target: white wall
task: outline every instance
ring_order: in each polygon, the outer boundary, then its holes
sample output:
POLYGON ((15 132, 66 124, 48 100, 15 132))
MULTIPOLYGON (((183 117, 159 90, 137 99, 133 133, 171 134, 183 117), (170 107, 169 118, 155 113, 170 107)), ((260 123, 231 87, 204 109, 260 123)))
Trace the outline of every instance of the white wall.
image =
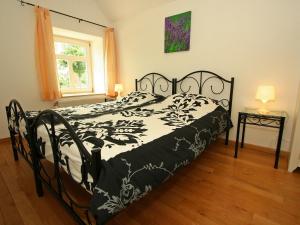
MULTIPOLYGON (((22 7, 15 0, 2 0, 0 10, 0 28, 1 32, 0 39, 0 47, 1 51, 0 58, 0 68, 1 72, 0 77, 0 139, 8 136, 7 125, 5 111, 5 107, 13 97, 19 100, 24 109, 38 109, 50 107, 52 103, 40 101, 39 92, 35 67, 34 52, 34 33, 35 21, 34 8, 27 6, 22 7)), ((32 1, 29 2, 41 4, 39 5, 89 20, 106 25, 110 25, 110 23, 99 9, 95 1, 91 0, 48 0, 32 1)), ((78 21, 56 14, 52 14, 52 21, 54 26, 94 35, 103 35, 103 29, 95 26, 84 23, 78 23, 78 21)))
MULTIPOLYGON (((120 21, 115 24, 117 32, 121 81, 125 86, 126 91, 133 90, 134 86, 133 79, 149 72, 157 72, 168 75, 171 79, 175 74, 179 77, 195 70, 206 69, 224 75, 228 78, 233 75, 236 80, 234 93, 233 116, 233 121, 236 125, 237 113, 246 106, 256 107, 260 104, 254 99, 257 86, 261 84, 269 84, 274 85, 277 91, 277 100, 273 103, 267 104, 270 109, 283 109, 288 112, 289 117, 284 134, 284 141, 283 146, 286 150, 290 141, 296 94, 297 85, 300 78, 300 68, 299 64, 300 54, 300 1, 295 0, 185 0, 178 0, 139 14, 128 19, 120 21), (191 47, 190 51, 177 53, 164 54, 164 18, 179 13, 192 10, 191 47)), ((246 138, 246 142, 269 147, 274 147, 277 139, 277 132, 270 129, 248 128, 246 138)), ((231 139, 235 139, 235 128, 231 133, 231 139)))

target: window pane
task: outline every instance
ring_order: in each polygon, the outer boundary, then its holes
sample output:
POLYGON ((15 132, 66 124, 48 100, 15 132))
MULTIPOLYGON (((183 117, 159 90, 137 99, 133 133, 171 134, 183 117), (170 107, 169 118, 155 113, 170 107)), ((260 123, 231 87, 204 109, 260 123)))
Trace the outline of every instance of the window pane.
POLYGON ((87 67, 87 63, 83 61, 76 61, 72 63, 72 68, 76 76, 75 81, 74 87, 77 88, 88 88, 89 84, 89 79, 87 67))
POLYGON ((70 44, 61 42, 55 42, 55 53, 60 55, 77 56, 86 56, 87 54, 87 49, 85 47, 78 45, 74 44, 70 44))
POLYGON ((68 62, 66 60, 58 59, 57 60, 57 65, 58 77, 60 86, 62 89, 71 87, 70 86, 70 76, 68 62))

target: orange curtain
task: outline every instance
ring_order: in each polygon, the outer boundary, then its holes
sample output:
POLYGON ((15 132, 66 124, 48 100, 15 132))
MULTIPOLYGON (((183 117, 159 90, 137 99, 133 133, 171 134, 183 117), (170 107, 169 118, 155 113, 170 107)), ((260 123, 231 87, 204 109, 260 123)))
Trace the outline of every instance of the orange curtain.
POLYGON ((105 71, 107 83, 107 92, 106 94, 110 96, 115 96, 115 93, 114 86, 118 81, 118 75, 117 58, 116 51, 115 36, 114 29, 112 28, 107 28, 105 32, 105 43, 104 47, 105 55, 105 71))
POLYGON ((50 101, 52 100, 56 100, 61 97, 60 91, 56 74, 56 64, 53 35, 51 19, 50 15, 49 10, 41 7, 35 7, 36 19, 35 47, 36 64, 39 83, 41 96, 42 100, 50 101))

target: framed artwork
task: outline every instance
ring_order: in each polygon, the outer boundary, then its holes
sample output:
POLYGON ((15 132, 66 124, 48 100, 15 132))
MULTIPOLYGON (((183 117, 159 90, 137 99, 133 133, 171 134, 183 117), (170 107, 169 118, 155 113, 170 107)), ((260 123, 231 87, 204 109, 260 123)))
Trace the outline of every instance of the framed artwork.
POLYGON ((165 45, 164 49, 165 53, 168 53, 182 51, 186 51, 190 49, 190 42, 191 20, 191 11, 175 15, 168 17, 165 18, 165 45))

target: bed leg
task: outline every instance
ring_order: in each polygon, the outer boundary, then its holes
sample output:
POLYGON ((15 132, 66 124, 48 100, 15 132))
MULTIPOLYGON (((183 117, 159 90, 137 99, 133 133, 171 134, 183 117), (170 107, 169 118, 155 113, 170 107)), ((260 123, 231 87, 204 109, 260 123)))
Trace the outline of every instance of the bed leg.
POLYGON ((43 195, 43 188, 41 179, 39 175, 39 169, 38 164, 36 160, 33 161, 33 166, 34 178, 35 182, 36 192, 39 197, 42 197, 43 195))
POLYGON ((40 168, 38 155, 37 151, 39 151, 35 148, 37 148, 37 146, 34 141, 34 139, 31 133, 35 133, 31 130, 29 135, 30 137, 30 146, 31 150, 32 164, 34 176, 35 185, 36 189, 36 192, 39 197, 42 197, 43 195, 43 190, 42 181, 40 175, 40 168))
POLYGON ((10 133, 11 144, 13 152, 14 160, 17 161, 18 161, 19 157, 18 156, 18 151, 16 147, 16 139, 14 134, 11 130, 10 133))
POLYGON ((35 151, 37 150, 33 149, 32 148, 32 152, 33 158, 32 156, 33 167, 34 177, 36 189, 36 192, 39 197, 42 197, 43 195, 43 190, 42 181, 40 177, 39 170, 40 172, 39 163, 39 159, 38 159, 35 151))
POLYGON ((41 179, 38 177, 39 176, 35 174, 34 176, 35 178, 36 192, 39 197, 43 197, 43 188, 41 179))
MULTIPOLYGON (((18 159, 18 152, 16 148, 16 143, 15 134, 11 129, 10 127, 9 129, 11 144, 13 152, 14 160, 17 161, 18 161, 19 157, 18 159)), ((11 112, 10 114, 9 106, 6 106, 5 108, 6 110, 6 114, 8 123, 9 125, 9 121, 11 117, 11 112)))
POLYGON ((226 131, 225 145, 228 145, 229 141, 229 130, 226 131))

